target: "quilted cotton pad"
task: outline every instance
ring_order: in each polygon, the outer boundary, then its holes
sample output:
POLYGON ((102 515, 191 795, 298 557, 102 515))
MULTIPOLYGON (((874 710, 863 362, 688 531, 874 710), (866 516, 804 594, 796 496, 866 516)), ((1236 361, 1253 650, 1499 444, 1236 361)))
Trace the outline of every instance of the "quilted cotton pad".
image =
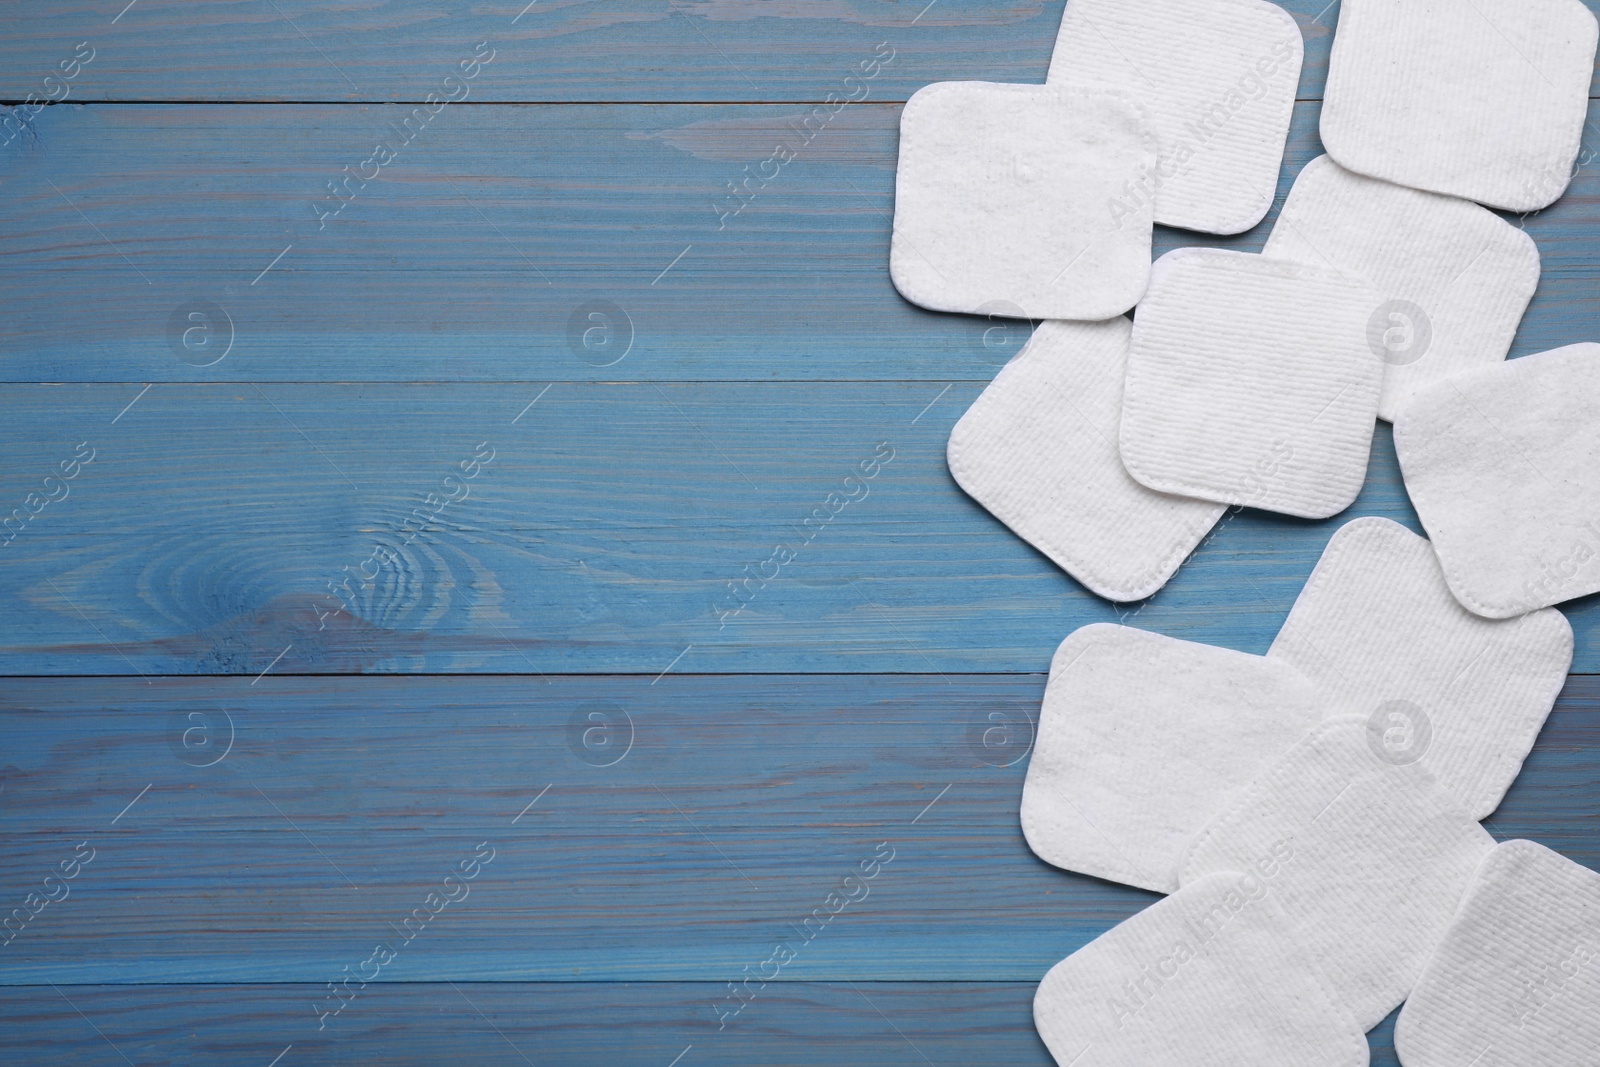
POLYGON ((1386 301, 1367 322, 1369 346, 1386 365, 1378 415, 1392 421, 1402 404, 1421 387, 1454 373, 1503 360, 1541 274, 1537 247, 1528 235, 1480 206, 1461 199, 1428 193, 1357 175, 1324 156, 1307 163, 1292 188, 1262 254, 1324 266, 1385 293, 1386 301))
POLYGON ((1600 396, 1600 344, 1579 344, 1509 361, 1447 379, 1419 394, 1402 412, 1395 426, 1395 443, 1407 490, 1439 557, 1452 592, 1469 610, 1493 618, 1505 618, 1600 591, 1600 421, 1595 418, 1595 399, 1600 396))
POLYGON ((1112 203, 1119 218, 1154 199, 1155 222, 1209 233, 1234 234, 1255 226, 1271 206, 1291 118, 1303 54, 1302 37, 1294 20, 1283 9, 1260 0, 1069 0, 1063 17, 1046 81, 1051 84, 1101 84, 1124 90, 1144 103, 1161 147, 1158 161, 1112 203))
POLYGON ((1149 276, 1152 222, 1148 205, 1113 221, 1111 205, 1131 181, 1154 164, 1157 147, 1141 107, 1125 94, 1108 90, 950 81, 927 86, 915 93, 903 109, 890 268, 895 287, 910 301, 931 310, 982 313, 998 303, 1013 305, 1031 319, 1105 319, 1124 313, 1141 298, 1149 276))
POLYGON ((1151 489, 1312 518, 1332 516, 1353 502, 1364 480, 1384 366, 1366 342, 1367 322, 1385 298, 1331 271, 1293 262, 1227 251, 1186 247, 1167 254, 1154 264, 1149 293, 1136 315, 1126 380, 1120 446, 1124 464, 1134 478, 1151 489))
POLYGON ((1332 158, 1353 171, 1412 187, 1468 198, 1507 210, 1532 211, 1554 202, 1567 187, 1580 146, 1597 39, 1596 20, 1579 0, 1344 0, 1333 43, 1321 122, 1321 138, 1332 158))
POLYGON ((1199 880, 1119 924, 1056 965, 1044 977, 1034 999, 1035 1026, 1060 1067, 1367 1067, 1368 1045, 1348 1013, 1335 1001, 1274 900, 1269 876, 1255 871, 1216 873, 1199 880))
POLYGON ((1182 885, 1220 870, 1248 870, 1268 857, 1278 862, 1272 891, 1339 998, 1364 1031, 1376 1025, 1407 996, 1493 840, 1418 763, 1399 764, 1381 759, 1370 749, 1366 717, 1340 716, 1325 720, 1246 788, 1195 840, 1179 876, 1182 885))
POLYGON ((1395 1047, 1405 1067, 1593 1067, 1600 1044, 1600 875, 1533 842, 1510 841, 1496 847, 1484 862, 1454 921, 1400 1015, 1395 1028, 1395 1047))
POLYGON ((1192 837, 1274 758, 1289 750, 1324 713, 1323 699, 1311 683, 1284 662, 1113 625, 1095 623, 1071 634, 1055 654, 1022 798, 1021 823, 1032 851, 1055 866, 1160 892, 1171 892, 1178 885, 1178 866, 1192 837))
POLYGON ((1154 492, 1131 479, 1124 469, 1116 446, 1131 322, 1121 316, 1096 323, 1043 322, 1024 350, 1004 368, 952 430, 948 449, 949 469, 962 488, 1010 528, 1099 596, 1119 601, 1141 600, 1160 589, 1223 513, 1222 505, 1154 492))
POLYGON ((1393 758, 1418 759, 1476 819, 1495 810, 1522 764, 1565 681, 1573 650, 1572 629, 1562 614, 1549 608, 1510 620, 1489 620, 1468 611, 1452 596, 1431 545, 1395 522, 1371 516, 1346 523, 1331 539, 1267 656, 1298 668, 1347 713, 1372 716, 1380 732, 1395 728, 1402 749, 1393 758))

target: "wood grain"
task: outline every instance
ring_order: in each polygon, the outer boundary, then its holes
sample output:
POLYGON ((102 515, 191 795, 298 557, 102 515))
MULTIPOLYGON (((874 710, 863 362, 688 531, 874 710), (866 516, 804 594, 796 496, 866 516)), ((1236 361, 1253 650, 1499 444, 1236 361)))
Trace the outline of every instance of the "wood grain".
MULTIPOLYGON (((989 1064, 995 1067, 1056 1067, 1031 1023, 1032 983, 789 983, 749 1008, 747 1018, 719 1031, 708 1007, 725 987, 708 983, 560 984, 480 983, 386 985, 340 1016, 338 1032, 317 1032, 307 1006, 321 988, 307 985, 76 987, 59 992, 43 986, 0 989, 0 1030, 18 1036, 7 1043, 38 1067, 126 1067, 126 1063, 205 1067, 221 1063, 265 1064, 292 1044, 279 1067, 359 1058, 364 1064, 427 1067, 461 1058, 467 1049, 474 1066, 499 1067, 556 1064, 632 1063, 666 1067, 681 1053, 677 1067, 745 1067, 753 1062, 774 1067, 924 1067, 928 1064, 989 1064)), ((1373 1067, 1397 1067, 1389 1021, 1369 1034, 1373 1067)))
MULTIPOLYGON (((9 300, 0 332, 0 381, 818 380, 989 380, 1025 337, 1003 321, 923 312, 898 297, 886 273, 899 106, 865 105, 844 109, 767 185, 739 198, 728 191, 795 134, 806 109, 764 106, 447 107, 371 182, 326 188, 360 168, 409 110, 382 106, 51 107, 36 120, 36 141, 0 153, 0 272, 9 300), (175 322, 198 300, 220 307, 205 345, 186 350, 175 322), (598 300, 614 307, 592 336, 588 310, 598 300)), ((1600 170, 1588 164, 1556 206, 1521 221, 1542 252, 1545 274, 1512 354, 1541 351, 1600 334, 1600 273, 1590 253, 1600 239, 1600 170)), ((1278 190, 1279 204, 1303 164, 1320 153, 1315 102, 1299 105, 1278 190)), ((1195 243, 1258 252, 1276 213, 1247 234, 1229 240, 1158 228, 1156 254, 1195 243)))
MULTIPOLYGON (((0 1059, 35 1064, 656 1064, 1050 1064, 1029 1009, 1043 971, 1154 897, 1050 868, 1029 853, 1016 824, 1025 748, 1051 650, 1077 625, 1111 620, 1254 652, 1264 651, 1334 528, 1356 515, 1383 514, 1416 528, 1384 427, 1358 504, 1330 523, 1232 514, 1163 593, 1122 609, 1093 598, 958 492, 943 465, 948 429, 1026 336, 1025 327, 919 311, 897 297, 885 273, 900 101, 938 79, 1043 80, 1062 0, 515 0, 491 6, 274 0, 65 0, 8 11, 0 41, 0 101, 22 102, 83 43, 94 51, 57 107, 0 110, 0 412, 0 513, 38 509, 0 551, 0 910, 19 906, 85 842, 95 858, 0 950, 0 1059), (716 1003, 883 841, 895 858, 756 1000, 720 1030, 716 1003), (322 1030, 315 1007, 486 841, 495 858, 322 1030), (736 212, 735 184, 882 46, 894 55, 781 173, 736 212), (894 450, 861 498, 809 534, 802 525, 880 445, 894 450), (484 41, 465 99, 396 133, 484 41), (730 590, 788 537, 803 549, 775 580, 730 590), (383 138, 400 147, 378 177, 332 190, 383 138), (95 455, 48 506, 34 498, 85 447, 95 455), (369 565, 376 543, 395 550, 380 580, 329 590, 369 565), (994 713, 1017 731, 999 754, 980 743, 994 713)), ((1600 677, 1575 675, 1490 831, 1528 837, 1599 869, 1600 677)), ((1545 273, 1513 355, 1600 336, 1600 180, 1587 152, 1571 191, 1552 209, 1515 221, 1538 241, 1545 273)), ((1337 2, 1285 0, 1307 43, 1279 200, 1311 157, 1337 2)), ((1275 216, 1231 240, 1158 229, 1157 253, 1192 243, 1259 250, 1275 216)), ((1594 601, 1571 604, 1579 671, 1600 671, 1594 601)), ((1370 1035, 1377 1067, 1396 1067, 1389 1020, 1370 1035)))
MULTIPOLYGON (((381 672, 639 673, 1044 671, 1058 642, 1085 623, 1112 620, 1259 654, 1265 651, 1335 528, 1358 515, 1383 514, 1416 528, 1386 429, 1379 429, 1366 489, 1349 512, 1315 524, 1248 510, 1230 514, 1166 588, 1141 605, 1115 606, 1088 593, 958 490, 943 459, 949 429, 982 387, 975 383, 747 383, 495 385, 413 385, 156 385, 142 396, 135 386, 72 385, 0 387, 9 425, 0 492, 16 508, 85 440, 96 458, 6 546, 0 587, 9 615, 0 642, 0 670, 9 674, 217 674, 381 672), (893 454, 859 490, 844 483, 883 448, 893 454), (469 482, 459 470, 485 441, 495 457, 469 482), (779 542, 796 550, 792 563, 763 568, 779 542), (394 564, 373 560, 375 544, 394 551, 394 564)), ((1575 671, 1600 669, 1595 598, 1566 606, 1578 636, 1575 671)))
MULTIPOLYGON (((763 961, 883 841, 891 853, 862 897, 809 939, 781 975, 786 981, 1037 981, 1050 966, 1156 897, 1052 868, 1029 852, 1016 821, 1028 736, 1045 680, 1041 676, 670 676, 665 677, 392 679, 269 677, 254 686, 242 679, 19 679, 8 686, 0 722, 10 763, 0 803, 0 899, 18 904, 83 841, 95 852, 64 900, 48 905, 0 951, 0 983, 326 982, 366 959, 482 841, 495 851, 459 902, 440 909, 381 981, 724 981, 763 961), (1007 717, 1018 739, 1009 747, 982 744, 993 713, 1007 717)), ((1533 837, 1592 867, 1600 867, 1590 799, 1600 785, 1600 677, 1570 683, 1522 776, 1488 826, 1498 838, 1533 837)))
MULTIPOLYGON (((879 41, 890 41, 904 58, 877 85, 878 99, 901 100, 928 82, 958 78, 1042 83, 1063 8, 1062 0, 670 0, 536 0, 509 0, 460 12, 414 0, 336 7, 303 0, 257 3, 142 0, 114 21, 125 0, 72 0, 12 14, 0 51, 0 95, 21 100, 84 39, 98 50, 67 100, 290 101, 419 101, 482 40, 498 51, 471 98, 492 101, 778 101, 823 99, 879 41)), ((1336 0, 1280 0, 1300 29, 1306 53, 1300 88, 1302 98, 1320 98, 1339 8, 1336 0)))

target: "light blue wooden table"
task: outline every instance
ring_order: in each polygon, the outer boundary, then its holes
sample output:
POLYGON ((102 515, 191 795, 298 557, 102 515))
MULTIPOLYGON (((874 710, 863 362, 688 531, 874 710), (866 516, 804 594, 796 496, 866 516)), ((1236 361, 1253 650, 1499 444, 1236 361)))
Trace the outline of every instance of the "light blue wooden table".
MULTIPOLYGON (((1348 514, 1321 524, 1241 512, 1150 602, 1118 608, 1092 597, 960 494, 943 465, 949 428, 1025 336, 908 306, 886 273, 899 104, 923 83, 956 78, 1041 82, 1062 3, 985 0, 634 0, 328 4, 297 0, 66 0, 0 12, 0 100, 62 102, 1 113, 0 513, 29 503, 0 560, 0 907, 31 913, 0 949, 0 1059, 9 1064, 677 1064, 1047 1065, 1029 1010, 1046 968, 1154 897, 1048 868, 1025 848, 1016 816, 1029 730, 1053 647, 1077 625, 1109 619, 1253 652, 1264 651, 1332 531, 1349 517, 1381 513, 1418 528, 1381 427, 1366 490, 1348 514), (788 165, 739 201, 729 193, 817 103, 884 54, 893 57, 788 165), (867 459, 878 475, 765 586, 730 590, 867 459), (820 932, 802 924, 865 861, 877 874, 820 932), (1009 747, 986 749, 977 734, 995 712, 1017 725, 1009 747)), ((1570 604, 1577 670, 1520 780, 1489 826, 1600 868, 1600 607, 1570 604)), ((1560 204, 1521 220, 1544 258, 1544 276, 1513 355, 1600 337, 1600 135, 1587 130, 1582 168, 1560 204)), ((1308 55, 1279 194, 1312 157, 1335 5, 1293 0, 1308 55)), ((1259 250, 1273 216, 1238 239, 1157 231, 1158 251, 1195 243, 1259 250)), ((1387 1024, 1372 1034, 1375 1064, 1394 1065, 1387 1024)))

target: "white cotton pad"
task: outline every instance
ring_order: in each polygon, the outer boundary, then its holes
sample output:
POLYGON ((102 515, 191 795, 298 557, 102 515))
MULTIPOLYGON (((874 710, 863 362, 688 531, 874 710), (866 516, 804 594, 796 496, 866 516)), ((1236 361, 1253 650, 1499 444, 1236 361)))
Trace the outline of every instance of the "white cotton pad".
POLYGON ((1059 1067, 1367 1067, 1368 1046, 1352 1018, 1337 1002, 1273 898, 1270 881, 1254 871, 1219 873, 1200 879, 1119 924, 1056 965, 1044 977, 1034 997, 1034 1023, 1059 1067))
POLYGON ((1550 608, 1509 620, 1489 620, 1468 611, 1452 596, 1430 543, 1389 519, 1369 517, 1348 522, 1334 534, 1267 655, 1269 659, 1295 666, 1346 713, 1376 716, 1381 731, 1390 731, 1392 758, 1419 760, 1474 818, 1482 819, 1494 811, 1519 770, 1566 679, 1574 651, 1571 627, 1561 613, 1550 608))
POLYGON ((1101 322, 1048 321, 1039 325, 1025 349, 1005 367, 955 426, 948 445, 948 465, 960 487, 1019 535, 1095 593, 1117 602, 1144 599, 1160 589, 1221 516, 1223 505, 1152 491, 1131 479, 1121 463, 1117 441, 1131 322, 1121 316, 1101 322))
POLYGON ((1271 890, 1331 985, 1364 1031, 1376 1025, 1407 996, 1493 840, 1418 763, 1398 763, 1379 757, 1366 717, 1340 716, 1323 721, 1243 791, 1232 805, 1196 838, 1179 877, 1183 885, 1219 870, 1249 870, 1268 857, 1277 862, 1271 890))
POLYGON ((1128 95, 1109 90, 976 82, 946 82, 923 87, 903 108, 890 267, 895 286, 907 300, 931 310, 1004 314, 1035 319, 1104 319, 1123 314, 1143 296, 1150 269, 1152 221, 1148 205, 1113 224, 1110 206, 1128 183, 1154 164, 1157 148, 1141 107, 1128 95))
POLYGON ((1307 164, 1292 187, 1262 254, 1324 266, 1383 293, 1386 299, 1367 322, 1368 344, 1386 366, 1378 416, 1392 421, 1403 403, 1421 387, 1454 373, 1503 360, 1540 278, 1540 257, 1529 235, 1479 205, 1461 199, 1416 190, 1355 174, 1323 155, 1307 164))
POLYGON ((1491 618, 1506 618, 1600 591, 1600 419, 1595 418, 1600 391, 1600 344, 1577 344, 1464 373, 1430 387, 1406 406, 1395 423, 1395 445, 1408 493, 1440 559, 1450 589, 1468 609, 1491 618))
POLYGON ((1048 862, 1066 869, 1160 892, 1171 892, 1178 886, 1178 867, 1191 840, 1261 770, 1294 745, 1324 714, 1323 697, 1305 677, 1283 662, 1116 625, 1094 624, 1072 633, 1055 653, 1022 798, 1021 821, 1030 848, 1048 862))
POLYGON ((1118 217, 1136 218, 1137 207, 1154 199, 1156 223, 1218 234, 1235 234, 1255 226, 1271 206, 1292 113, 1303 55, 1302 37, 1294 19, 1278 6, 1258 0, 1071 0, 1066 6, 1047 77, 1048 84, 1099 84, 1124 90, 1144 104, 1161 148, 1157 163, 1120 194, 1112 208, 1118 217))
POLYGON ((1119 443, 1124 464, 1134 479, 1155 490, 1312 518, 1325 518, 1353 502, 1364 481, 1384 367, 1366 343, 1367 322, 1385 298, 1328 270, 1294 262, 1222 250, 1187 248, 1168 253, 1154 264, 1149 292, 1135 316, 1119 443))
POLYGON ((1399 1016, 1394 1033, 1395 1048, 1404 1067, 1593 1067, 1600 1049, 1600 875, 1531 841, 1515 840, 1498 845, 1486 859, 1451 926, 1399 1016))
POLYGON ((1553 203, 1567 187, 1581 142, 1597 40, 1597 21, 1580 0, 1344 0, 1334 37, 1320 125, 1321 138, 1331 156, 1350 170, 1407 186, 1466 198, 1511 211, 1533 211, 1553 203))

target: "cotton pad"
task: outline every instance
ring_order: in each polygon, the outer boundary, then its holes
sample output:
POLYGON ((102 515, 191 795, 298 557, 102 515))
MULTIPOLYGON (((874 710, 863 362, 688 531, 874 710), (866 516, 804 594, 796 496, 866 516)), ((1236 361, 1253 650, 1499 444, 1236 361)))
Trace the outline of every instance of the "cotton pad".
POLYGON ((1111 205, 1129 183, 1155 164, 1156 143, 1141 107, 1128 95, 1110 90, 975 82, 946 82, 923 87, 903 108, 890 268, 896 288, 913 303, 932 310, 981 313, 999 303, 1015 306, 1030 319, 1105 319, 1127 312, 1142 296, 1149 276, 1152 223, 1148 204, 1113 221, 1111 205))
POLYGON ((1580 146, 1597 39, 1597 21, 1580 0, 1344 0, 1333 43, 1320 126, 1327 152, 1347 169, 1399 184, 1470 199, 1511 211, 1533 211, 1554 202, 1567 187, 1580 146))
POLYGON ((1117 601, 1139 600, 1160 589, 1221 516, 1223 505, 1155 492, 1134 481, 1124 470, 1116 444, 1131 323, 1121 316, 1101 322, 1083 323, 1048 321, 1039 325, 1025 349, 1003 369, 953 429, 948 446, 948 465, 958 485, 999 519, 1096 594, 1117 601))
POLYGON ((1044 976, 1034 999, 1035 1025, 1059 1067, 1367 1067, 1369 1047, 1352 1019, 1333 997, 1273 898, 1270 880, 1254 871, 1219 873, 1206 877, 1124 921, 1056 965, 1044 976))
POLYGON ((1064 13, 1047 77, 1048 84, 1099 84, 1127 91, 1145 105, 1160 146, 1160 158, 1112 203, 1119 218, 1154 200, 1157 223, 1218 234, 1235 234, 1255 226, 1271 206, 1291 119, 1303 54, 1302 38, 1294 19, 1277 6, 1258 0, 1069 0, 1064 13))
POLYGON ((1415 190, 1355 174, 1322 155, 1305 166, 1292 187, 1262 254, 1324 266, 1380 291, 1387 297, 1367 322, 1369 347, 1386 364, 1378 416, 1392 421, 1405 400, 1423 386, 1455 373, 1503 360, 1540 278, 1540 258, 1529 235, 1478 205, 1461 199, 1415 190))
POLYGON ((1600 421, 1594 416, 1600 391, 1600 344, 1577 344, 1454 376, 1420 393, 1401 413, 1395 424, 1395 444, 1407 490, 1439 558, 1452 593, 1470 610, 1492 618, 1508 618, 1600 590, 1600 421))
POLYGON ((1474 818, 1482 819, 1495 810, 1522 764, 1566 679, 1574 648, 1571 627, 1561 613, 1550 608, 1509 620, 1489 620, 1468 611, 1452 596, 1431 544, 1391 520, 1370 516, 1347 523, 1334 534, 1269 651, 1268 659, 1295 666, 1347 713, 1374 716, 1396 746, 1393 758, 1419 760, 1474 818))
POLYGON ((1219 870, 1250 870, 1269 859, 1277 870, 1271 888, 1298 936, 1364 1032, 1377 1024, 1406 997, 1450 920, 1473 875, 1494 841, 1418 763, 1395 763, 1376 754, 1365 717, 1339 716, 1322 722, 1257 779, 1197 837, 1179 877, 1183 886, 1219 870))
POLYGON ((1396 1051, 1405 1067, 1593 1067, 1600 1044, 1600 875, 1530 841, 1516 840, 1498 845, 1484 862, 1459 911, 1398 1018, 1394 1033, 1396 1051))
POLYGON ((1021 803, 1022 826, 1031 849, 1046 861, 1063 868, 1159 892, 1171 892, 1178 886, 1178 867, 1191 840, 1272 759, 1289 750, 1324 713, 1323 697, 1305 677, 1284 662, 1114 625, 1094 624, 1073 632, 1055 653, 1021 803))
POLYGON ((1119 448, 1128 473, 1148 488, 1229 504, 1246 505, 1308 518, 1325 518, 1349 506, 1363 485, 1384 367, 1366 342, 1367 322, 1385 298, 1329 269, 1230 251, 1186 247, 1167 254, 1154 264, 1149 292, 1136 315, 1126 379, 1119 448))

